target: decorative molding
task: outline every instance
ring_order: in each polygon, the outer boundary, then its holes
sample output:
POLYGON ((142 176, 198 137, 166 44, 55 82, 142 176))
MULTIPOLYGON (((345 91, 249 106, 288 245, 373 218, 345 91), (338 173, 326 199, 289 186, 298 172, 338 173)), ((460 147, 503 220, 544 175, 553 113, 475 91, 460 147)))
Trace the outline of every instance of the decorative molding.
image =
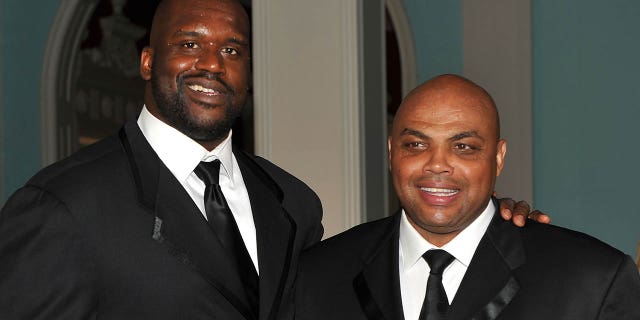
POLYGON ((254 1, 252 5, 253 53, 253 80, 254 102, 254 111, 255 153, 269 159, 272 155, 272 103, 270 83, 269 77, 272 73, 269 61, 271 56, 269 19, 270 7, 270 1, 254 1))
POLYGON ((402 88, 403 96, 409 93, 417 84, 417 67, 415 43, 413 37, 412 30, 402 0, 385 0, 385 3, 396 32, 400 56, 402 80, 402 88))
MULTIPOLYGON (((387 24, 385 17, 385 0, 368 0, 360 2, 361 8, 360 36, 361 41, 360 54, 360 78, 359 85, 362 91, 361 99, 360 118, 362 130, 360 137, 361 153, 361 200, 362 222, 374 220, 387 216, 389 205, 388 187, 387 150, 386 146, 388 109, 388 98, 386 55, 386 44, 387 24)), ((398 65, 398 75, 400 72, 398 65)))
POLYGON ((67 151, 65 145, 69 144, 70 128, 58 128, 59 108, 60 101, 70 101, 71 97, 70 91, 74 66, 75 57, 78 53, 77 49, 82 39, 84 29, 77 26, 85 26, 99 0, 62 0, 50 31, 45 50, 41 80, 41 164, 45 166, 56 161, 60 155, 67 151))
POLYGON ((345 230, 361 223, 364 215, 362 196, 365 163, 362 157, 364 150, 363 136, 364 130, 363 124, 364 106, 362 106, 363 94, 361 83, 363 76, 362 48, 363 46, 361 25, 362 21, 362 0, 352 0, 348 1, 340 1, 342 14, 341 20, 344 32, 341 33, 342 53, 342 74, 343 121, 342 128, 344 133, 343 138, 345 192, 344 207, 344 224, 345 230))

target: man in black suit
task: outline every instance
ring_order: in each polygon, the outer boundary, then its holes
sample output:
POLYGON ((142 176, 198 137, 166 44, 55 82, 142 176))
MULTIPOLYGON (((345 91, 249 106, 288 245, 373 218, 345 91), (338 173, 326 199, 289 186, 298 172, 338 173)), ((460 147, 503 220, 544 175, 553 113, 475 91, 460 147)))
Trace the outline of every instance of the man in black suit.
MULTIPOLYGON (((317 195, 302 182, 266 160, 232 148, 230 127, 245 102, 250 80, 250 24, 246 11, 234 0, 164 0, 155 13, 149 46, 142 52, 140 72, 146 81, 145 106, 136 122, 127 123, 119 133, 85 149, 39 172, 11 197, 0 213, 0 319, 285 319, 293 317, 293 286, 299 253, 322 238, 321 205, 317 195)), ((520 219, 529 209, 524 203, 519 209, 520 219)), ((514 202, 507 201, 505 206, 513 209, 514 202)))
POLYGON ((498 218, 496 201, 491 197, 496 179, 503 166, 507 143, 500 138, 498 114, 493 101, 487 92, 467 79, 453 75, 443 75, 428 81, 411 92, 401 104, 388 141, 390 165, 395 189, 403 209, 394 216, 358 226, 323 242, 302 255, 296 288, 296 319, 408 319, 640 319, 640 276, 630 257, 590 236, 558 227, 531 222, 521 229, 498 218))
POLYGON ((232 148, 230 128, 245 102, 250 82, 250 22, 244 9, 237 1, 171 0, 161 2, 154 19, 149 45, 142 54, 140 72, 146 82, 145 105, 137 122, 127 123, 119 133, 41 171, 9 199, 0 216, 0 319, 283 319, 290 311, 292 288, 299 252, 322 238, 321 205, 315 193, 302 182, 266 160, 232 148), (219 185, 237 226, 233 233, 242 250, 229 249, 207 223, 206 185, 194 171, 199 163, 220 160, 219 185), (245 265, 234 260, 235 251, 244 251, 245 265), (248 287, 247 280, 259 275, 259 284, 248 287))

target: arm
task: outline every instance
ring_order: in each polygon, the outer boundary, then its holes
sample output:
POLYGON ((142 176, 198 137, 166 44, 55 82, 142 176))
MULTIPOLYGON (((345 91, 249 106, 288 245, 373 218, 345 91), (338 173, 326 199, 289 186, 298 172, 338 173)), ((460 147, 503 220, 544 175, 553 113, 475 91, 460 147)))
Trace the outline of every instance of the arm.
POLYGON ((90 319, 95 317, 93 308, 96 298, 92 274, 93 263, 86 244, 86 240, 80 233, 75 221, 64 204, 47 192, 33 187, 25 187, 12 196, 0 213, 0 319, 90 319))

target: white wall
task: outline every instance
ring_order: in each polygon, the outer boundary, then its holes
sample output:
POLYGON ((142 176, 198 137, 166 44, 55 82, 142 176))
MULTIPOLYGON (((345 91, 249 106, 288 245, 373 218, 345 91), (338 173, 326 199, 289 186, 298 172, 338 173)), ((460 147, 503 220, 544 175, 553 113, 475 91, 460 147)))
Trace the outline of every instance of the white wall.
POLYGON ((253 2, 254 36, 254 72, 256 153, 269 159, 308 183, 320 195, 324 208, 325 236, 332 235, 360 223, 362 214, 361 173, 362 167, 361 132, 362 124, 360 118, 362 103, 361 75, 359 46, 361 40, 358 36, 360 0, 262 0, 253 2))

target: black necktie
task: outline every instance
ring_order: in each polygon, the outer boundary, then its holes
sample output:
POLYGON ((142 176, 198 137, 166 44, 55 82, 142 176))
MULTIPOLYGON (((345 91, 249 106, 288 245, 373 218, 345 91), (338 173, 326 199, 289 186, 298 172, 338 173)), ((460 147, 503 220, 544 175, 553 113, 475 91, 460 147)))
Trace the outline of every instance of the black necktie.
POLYGON ((444 270, 454 259, 454 257, 444 250, 438 249, 433 250, 429 250, 423 254, 423 258, 426 260, 430 267, 430 274, 427 283, 426 293, 419 319, 422 320, 438 320, 445 319, 447 311, 449 305, 446 293, 442 283, 442 274, 444 270))
POLYGON ((243 282, 249 302, 254 311, 256 316, 258 315, 258 276, 256 270, 242 239, 237 225, 231 211, 219 185, 219 180, 220 160, 215 160, 211 162, 201 162, 194 171, 196 174, 206 185, 204 195, 206 216, 209 224, 217 236, 230 257, 231 263, 235 264, 239 275, 243 282))

